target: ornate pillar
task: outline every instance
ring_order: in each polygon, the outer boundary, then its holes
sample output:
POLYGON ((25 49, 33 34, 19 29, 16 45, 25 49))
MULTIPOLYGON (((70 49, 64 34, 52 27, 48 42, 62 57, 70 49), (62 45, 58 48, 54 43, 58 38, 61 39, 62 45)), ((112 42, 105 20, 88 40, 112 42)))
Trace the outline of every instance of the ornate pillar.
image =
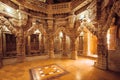
POLYGON ((78 58, 77 53, 77 46, 76 41, 77 43, 77 38, 74 36, 69 38, 71 38, 71 50, 72 54, 71 52, 71 58, 75 60, 78 58))
MULTIPOLYGON (((48 53, 50 58, 54 58, 55 57, 54 54, 54 35, 53 37, 54 33, 54 29, 53 20, 47 20, 48 26, 47 33, 47 37, 48 49, 48 53)), ((48 17, 52 18, 54 16, 52 14, 48 14, 48 17)))
POLYGON ((19 62, 23 62, 25 59, 25 38, 24 33, 22 28, 20 28, 17 35, 17 61, 19 62))
POLYGON ((43 54, 44 52, 44 35, 41 35, 41 50, 43 54))
POLYGON ((47 38, 48 46, 48 52, 49 58, 55 58, 54 51, 54 36, 53 38, 52 34, 48 34, 47 38))
POLYGON ((79 36, 79 55, 82 54, 83 54, 83 36, 79 36))
POLYGON ((27 50, 28 49, 27 51, 28 55, 31 55, 30 51, 31 53, 31 45, 30 44, 31 36, 28 36, 28 41, 27 48, 28 46, 27 50))
POLYGON ((66 36, 67 35, 63 34, 63 40, 62 38, 63 48, 63 56, 68 56, 66 52, 66 36))
POLYGON ((41 51, 41 41, 42 39, 41 34, 35 34, 38 35, 38 39, 39 49, 39 55, 41 51))
POLYGON ((69 28, 73 28, 74 27, 75 17, 74 12, 71 12, 68 20, 69 24, 69 28))
POLYGON ((106 33, 101 33, 98 35, 98 39, 97 50, 98 55, 97 62, 96 61, 95 66, 101 69, 108 69, 108 62, 107 58, 108 60, 108 55, 107 44, 106 33))

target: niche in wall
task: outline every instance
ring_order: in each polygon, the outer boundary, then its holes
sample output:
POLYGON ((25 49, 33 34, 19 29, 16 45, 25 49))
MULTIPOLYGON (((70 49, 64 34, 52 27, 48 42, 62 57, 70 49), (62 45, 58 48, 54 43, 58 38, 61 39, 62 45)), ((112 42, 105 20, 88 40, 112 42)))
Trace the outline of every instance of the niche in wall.
POLYGON ((35 34, 32 34, 30 39, 31 49, 32 50, 39 50, 39 35, 35 34))
POLYGON ((16 54, 16 38, 14 34, 6 33, 4 34, 5 36, 3 40, 4 40, 4 57, 11 57, 16 56, 17 52, 16 54))

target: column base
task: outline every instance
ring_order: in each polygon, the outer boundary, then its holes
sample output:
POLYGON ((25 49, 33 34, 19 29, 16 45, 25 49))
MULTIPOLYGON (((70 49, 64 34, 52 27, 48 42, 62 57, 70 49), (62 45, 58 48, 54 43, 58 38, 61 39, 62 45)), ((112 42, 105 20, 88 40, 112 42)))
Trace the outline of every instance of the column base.
POLYGON ((18 63, 26 61, 25 60, 25 56, 20 54, 21 55, 17 55, 17 61, 18 63))
POLYGON ((55 58, 54 51, 49 51, 49 58, 55 58))
POLYGON ((64 57, 68 57, 68 54, 64 53, 61 55, 64 57))
POLYGON ((99 55, 97 60, 94 65, 96 67, 103 70, 107 70, 108 68, 107 67, 108 65, 107 64, 106 57, 102 55, 99 55))
POLYGON ((78 59, 77 52, 78 51, 72 51, 71 55, 71 59, 75 60, 78 59))

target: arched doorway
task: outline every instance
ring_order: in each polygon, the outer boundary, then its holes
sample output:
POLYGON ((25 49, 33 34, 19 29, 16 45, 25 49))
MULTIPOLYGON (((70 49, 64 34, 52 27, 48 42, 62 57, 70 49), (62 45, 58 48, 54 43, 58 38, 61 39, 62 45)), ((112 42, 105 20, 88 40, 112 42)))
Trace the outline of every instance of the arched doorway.
POLYGON ((70 52, 70 40, 69 36, 65 35, 67 34, 61 30, 61 32, 60 30, 56 36, 55 35, 54 42, 54 50, 55 54, 59 54, 63 56, 68 56, 70 52))
POLYGON ((16 36, 13 34, 12 33, 5 25, 3 25, 1 31, 1 36, 2 46, 1 50, 2 48, 2 54, 3 52, 2 56, 3 54, 3 58, 12 58, 17 56, 17 52, 16 41, 16 36))
POLYGON ((42 33, 39 29, 36 29, 32 34, 28 36, 27 41, 27 48, 26 55, 29 56, 38 56, 46 54, 45 53, 45 42, 44 35, 42 33))

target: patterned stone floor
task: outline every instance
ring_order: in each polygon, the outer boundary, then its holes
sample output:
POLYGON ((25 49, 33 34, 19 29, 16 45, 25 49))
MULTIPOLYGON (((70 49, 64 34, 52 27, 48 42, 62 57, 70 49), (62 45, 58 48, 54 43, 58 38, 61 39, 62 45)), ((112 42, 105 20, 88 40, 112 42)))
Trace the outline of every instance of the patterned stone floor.
POLYGON ((22 63, 18 63, 10 65, 8 65, 4 66, 1 70, 0 68, 0 80, 31 80, 31 76, 29 70, 35 67, 44 66, 52 64, 57 64, 59 65, 67 71, 69 72, 69 73, 54 79, 51 80, 120 80, 120 73, 118 73, 107 71, 102 70, 98 69, 93 66, 94 62, 94 60, 92 59, 80 57, 79 58, 78 60, 73 60, 64 58, 58 59, 44 59, 31 61, 22 63))
POLYGON ((41 66, 30 69, 30 72, 33 80, 42 80, 40 79, 45 80, 52 80, 59 77, 64 75, 68 73, 67 71, 58 65, 56 64, 49 64, 51 65, 41 66))

